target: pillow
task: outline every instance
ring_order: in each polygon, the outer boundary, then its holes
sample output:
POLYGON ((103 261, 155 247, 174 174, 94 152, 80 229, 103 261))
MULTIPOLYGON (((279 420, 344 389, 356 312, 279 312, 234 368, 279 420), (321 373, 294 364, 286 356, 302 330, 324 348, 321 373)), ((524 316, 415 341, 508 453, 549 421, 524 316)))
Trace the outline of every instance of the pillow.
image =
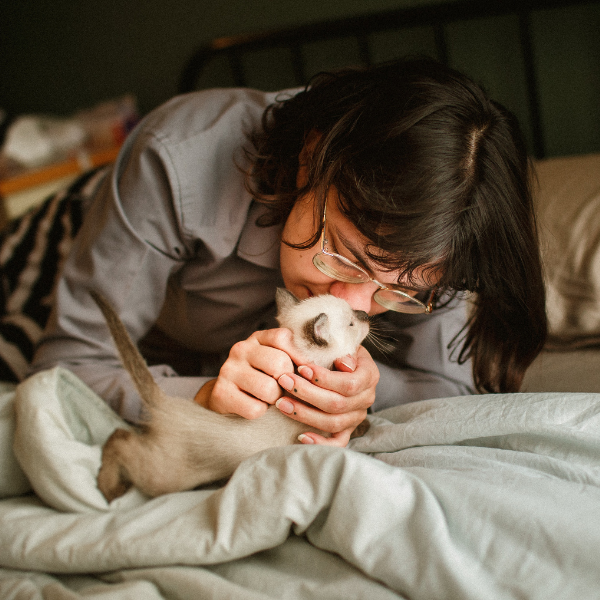
POLYGON ((106 166, 85 173, 66 189, 48 198, 44 203, 8 225, 0 234, 0 381, 18 382, 24 379, 36 345, 49 317, 54 294, 55 285, 63 263, 71 248, 73 240, 81 224, 85 204, 106 172, 106 166))
POLYGON ((537 213, 547 292, 547 311, 549 322, 548 348, 564 349, 596 345, 600 345, 600 154, 547 159, 536 163, 537 180, 534 184, 534 195, 537 213))

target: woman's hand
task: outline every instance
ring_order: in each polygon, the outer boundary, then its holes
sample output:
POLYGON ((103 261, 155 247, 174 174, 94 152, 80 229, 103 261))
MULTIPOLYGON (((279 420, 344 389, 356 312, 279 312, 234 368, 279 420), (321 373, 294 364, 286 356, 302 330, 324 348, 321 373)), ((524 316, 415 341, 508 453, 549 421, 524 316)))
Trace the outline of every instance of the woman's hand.
POLYGON ((277 401, 276 405, 282 412, 292 418, 322 431, 330 433, 332 437, 325 437, 309 431, 301 436, 304 444, 323 444, 339 446, 346 446, 354 429, 366 418, 368 409, 375 401, 375 389, 379 379, 379 370, 367 350, 360 346, 356 357, 344 357, 335 362, 336 372, 317 366, 299 366, 297 375, 290 371, 278 378, 279 384, 290 393, 277 401))
POLYGON ((293 359, 301 361, 292 343, 292 334, 287 328, 274 329, 257 331, 248 338, 235 344, 232 348, 226 361, 223 365, 217 378, 204 385, 196 395, 195 401, 205 407, 219 413, 236 414, 248 419, 253 419, 260 416, 283 395, 283 391, 277 381, 282 374, 295 371, 293 359))

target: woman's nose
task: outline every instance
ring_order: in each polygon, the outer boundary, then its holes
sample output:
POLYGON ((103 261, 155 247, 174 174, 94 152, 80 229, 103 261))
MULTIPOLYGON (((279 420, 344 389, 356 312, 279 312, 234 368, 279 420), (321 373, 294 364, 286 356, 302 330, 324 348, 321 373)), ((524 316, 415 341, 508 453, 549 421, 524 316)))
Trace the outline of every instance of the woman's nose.
POLYGON ((348 302, 352 309, 364 311, 369 315, 371 312, 373 295, 378 288, 375 283, 348 283, 336 281, 330 286, 329 293, 348 302))

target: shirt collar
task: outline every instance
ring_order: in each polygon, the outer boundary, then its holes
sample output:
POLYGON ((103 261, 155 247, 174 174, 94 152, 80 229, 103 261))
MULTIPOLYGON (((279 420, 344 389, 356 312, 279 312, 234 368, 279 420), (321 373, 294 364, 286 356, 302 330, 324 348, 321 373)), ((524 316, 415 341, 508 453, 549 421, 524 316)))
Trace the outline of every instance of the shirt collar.
POLYGON ((257 219, 267 213, 267 207, 257 202, 252 202, 248 214, 247 218, 238 241, 237 252, 238 256, 256 265, 271 269, 279 269, 279 255, 280 251, 281 235, 283 228, 283 224, 266 227, 259 227, 256 223, 257 219))

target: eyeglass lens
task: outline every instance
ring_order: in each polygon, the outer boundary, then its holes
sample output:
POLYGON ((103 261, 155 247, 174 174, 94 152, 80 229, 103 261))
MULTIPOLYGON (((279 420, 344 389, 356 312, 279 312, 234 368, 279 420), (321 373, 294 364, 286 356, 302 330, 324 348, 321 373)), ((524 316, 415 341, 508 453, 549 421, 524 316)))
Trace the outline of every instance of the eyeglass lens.
POLYGON ((340 256, 321 253, 314 255, 313 262, 318 269, 325 274, 337 280, 349 283, 361 283, 369 281, 369 276, 355 265, 340 256))
MULTIPOLYGON (((320 252, 313 257, 313 264, 323 273, 329 277, 347 283, 365 283, 371 280, 368 274, 342 256, 320 252)), ((375 293, 374 298, 380 305, 392 311, 410 313, 421 313, 427 311, 427 307, 418 300, 399 290, 394 290, 380 289, 375 293)))

